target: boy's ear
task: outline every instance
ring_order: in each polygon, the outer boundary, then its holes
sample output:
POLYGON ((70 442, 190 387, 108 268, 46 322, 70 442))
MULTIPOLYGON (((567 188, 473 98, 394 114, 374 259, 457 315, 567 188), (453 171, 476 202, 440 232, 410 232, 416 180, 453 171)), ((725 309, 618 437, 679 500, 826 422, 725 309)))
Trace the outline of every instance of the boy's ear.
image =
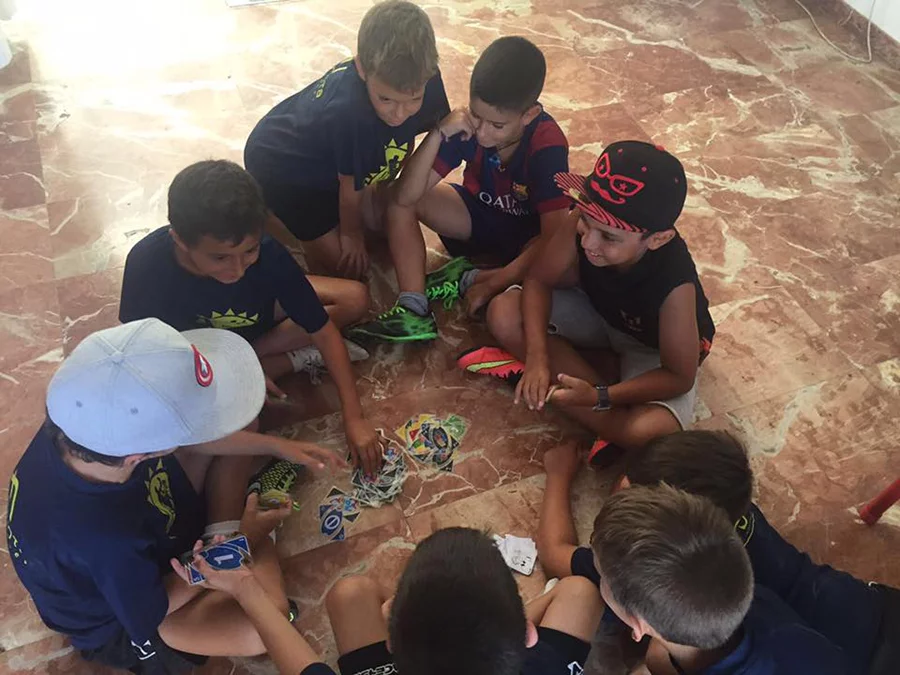
POLYGON ((186 244, 175 231, 175 230, 170 227, 169 230, 169 234, 172 239, 177 246, 184 251, 188 251, 190 249, 186 244))
POLYGON ((531 620, 526 620, 526 629, 525 644, 526 648, 532 648, 537 644, 538 640, 538 634, 537 629, 535 625, 531 620))
POLYGON ((523 124, 526 126, 532 122, 541 112, 543 109, 539 103, 535 103, 523 113, 523 124))
POLYGON ((673 239, 676 234, 676 230, 673 228, 670 229, 653 233, 647 240, 649 250, 657 250, 673 239))

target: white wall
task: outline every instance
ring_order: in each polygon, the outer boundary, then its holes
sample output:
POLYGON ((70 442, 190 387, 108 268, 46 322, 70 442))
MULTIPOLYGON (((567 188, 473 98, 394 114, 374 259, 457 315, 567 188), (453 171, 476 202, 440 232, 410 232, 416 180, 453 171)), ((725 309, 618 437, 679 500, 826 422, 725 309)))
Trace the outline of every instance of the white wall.
MULTIPOLYGON (((896 0, 875 0, 876 4, 873 16, 873 23, 900 43, 900 1, 896 0)), ((872 6, 872 0, 842 0, 853 8, 864 17, 867 17, 872 6)))

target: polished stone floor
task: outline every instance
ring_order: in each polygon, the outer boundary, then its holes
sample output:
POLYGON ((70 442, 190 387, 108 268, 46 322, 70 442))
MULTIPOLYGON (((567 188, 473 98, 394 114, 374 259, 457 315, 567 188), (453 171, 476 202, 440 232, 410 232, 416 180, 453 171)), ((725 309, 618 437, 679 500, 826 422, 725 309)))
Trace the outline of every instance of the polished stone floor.
MULTIPOLYGON (((694 253, 718 328, 714 349, 701 370, 698 426, 733 430, 752 449, 760 504, 776 527, 815 558, 878 581, 900 585, 900 512, 892 511, 872 529, 859 523, 854 509, 900 473, 900 69, 897 46, 878 39, 873 64, 849 63, 824 43, 794 0, 452 0, 423 4, 434 22, 451 103, 464 104, 469 70, 483 47, 502 34, 522 34, 545 51, 550 71, 542 101, 569 136, 572 167, 585 171, 604 143, 623 138, 651 139, 680 156, 688 172, 690 197, 679 227, 694 253)), ((352 53, 356 28, 369 0, 306 0, 229 10, 224 0, 158 0, 151 2, 19 0, 20 13, 5 26, 17 54, 0 76, 0 480, 3 485, 43 416, 44 386, 62 358, 87 332, 114 324, 124 256, 136 240, 165 222, 165 190, 176 171, 199 158, 240 158, 246 134, 269 107, 352 53)), ((458 413, 471 422, 453 473, 416 472, 396 504, 362 514, 344 542, 328 542, 318 531, 316 505, 332 485, 347 486, 347 476, 309 478, 296 491, 303 508, 285 525, 280 541, 290 593, 302 607, 302 632, 331 660, 335 650, 320 602, 340 575, 363 571, 391 584, 416 541, 442 525, 467 524, 522 536, 534 535, 544 482, 540 455, 571 431, 554 413, 536 414, 513 406, 510 392, 453 371, 453 354, 486 338, 482 328, 455 311, 438 311, 442 338, 431 346, 380 347, 358 371, 367 414, 389 430, 416 413, 458 413)), ((0 559, 0 673, 97 673, 41 624, 4 551, 0 559)), ((269 412, 269 423, 339 450, 342 442, 334 389, 327 381, 315 389, 298 377, 287 384, 296 408, 269 412)), ((846 13, 823 0, 815 12, 825 33, 848 50, 863 52, 858 22, 842 23, 846 13)), ((576 513, 583 533, 606 492, 614 472, 578 479, 576 513)), ((266 660, 218 660, 203 673, 272 673, 266 660)), ((373 292, 382 305, 392 297, 390 272, 382 264, 372 277, 373 292)), ((525 596, 537 594, 544 581, 540 568, 520 583, 525 596)), ((436 244, 428 255, 435 266, 443 253, 436 244)))

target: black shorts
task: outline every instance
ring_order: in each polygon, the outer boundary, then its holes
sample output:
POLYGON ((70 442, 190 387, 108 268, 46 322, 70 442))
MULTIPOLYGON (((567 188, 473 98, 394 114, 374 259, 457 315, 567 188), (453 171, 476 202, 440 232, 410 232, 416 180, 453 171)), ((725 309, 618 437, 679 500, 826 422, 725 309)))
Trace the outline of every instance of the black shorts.
POLYGON ((135 645, 122 629, 116 638, 99 648, 88 650, 81 650, 82 657, 86 660, 125 670, 141 675, 179 675, 190 672, 193 668, 203 665, 209 657, 182 652, 166 645, 158 634, 140 646, 135 645))
POLYGON ((896 638, 900 633, 900 589, 876 584, 872 585, 877 588, 883 599, 882 617, 877 638, 869 668, 869 675, 886 675, 900 673, 900 644, 896 638))
POLYGON ((310 241, 320 237, 336 227, 339 222, 339 194, 336 186, 334 190, 313 189, 293 184, 272 181, 263 175, 254 175, 262 189, 267 206, 284 224, 293 235, 301 241, 310 241))
MULTIPOLYGON (((550 628, 538 627, 538 643, 527 651, 522 670, 523 675, 580 675, 590 649, 590 644, 568 634, 550 628)), ((347 653, 339 658, 338 664, 341 675, 393 675, 397 672, 385 642, 378 642, 347 653)))
POLYGON ((464 241, 442 236, 440 238, 448 252, 455 257, 489 258, 504 266, 519 256, 527 244, 540 233, 540 219, 538 215, 515 216, 501 211, 480 201, 461 185, 451 185, 460 196, 469 212, 472 228, 469 240, 464 241))

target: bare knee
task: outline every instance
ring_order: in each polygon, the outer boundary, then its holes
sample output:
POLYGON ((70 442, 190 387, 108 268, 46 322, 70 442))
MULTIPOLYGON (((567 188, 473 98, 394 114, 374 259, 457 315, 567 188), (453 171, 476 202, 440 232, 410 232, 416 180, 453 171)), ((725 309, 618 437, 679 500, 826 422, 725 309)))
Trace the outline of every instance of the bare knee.
POLYGON ((661 405, 652 405, 637 406, 633 409, 633 413, 622 429, 624 445, 633 448, 641 448, 652 440, 681 430, 681 426, 671 411, 661 405))
POLYGON ((599 600, 601 596, 597 587, 593 582, 585 577, 579 576, 569 576, 560 579, 555 588, 558 597, 563 603, 568 599, 580 598, 583 599, 595 599, 599 600))
POLYGON ((326 610, 330 616, 349 606, 358 606, 367 598, 381 599, 381 592, 377 584, 366 576, 352 576, 338 580, 326 596, 326 610))
POLYGON ((506 347, 519 346, 523 335, 521 305, 521 291, 508 291, 497 296, 489 303, 487 314, 487 324, 492 335, 506 347))
POLYGON ((360 282, 354 281, 349 284, 342 302, 346 307, 346 311, 348 319, 348 324, 353 323, 361 319, 367 312, 370 306, 370 295, 367 286, 360 282))

